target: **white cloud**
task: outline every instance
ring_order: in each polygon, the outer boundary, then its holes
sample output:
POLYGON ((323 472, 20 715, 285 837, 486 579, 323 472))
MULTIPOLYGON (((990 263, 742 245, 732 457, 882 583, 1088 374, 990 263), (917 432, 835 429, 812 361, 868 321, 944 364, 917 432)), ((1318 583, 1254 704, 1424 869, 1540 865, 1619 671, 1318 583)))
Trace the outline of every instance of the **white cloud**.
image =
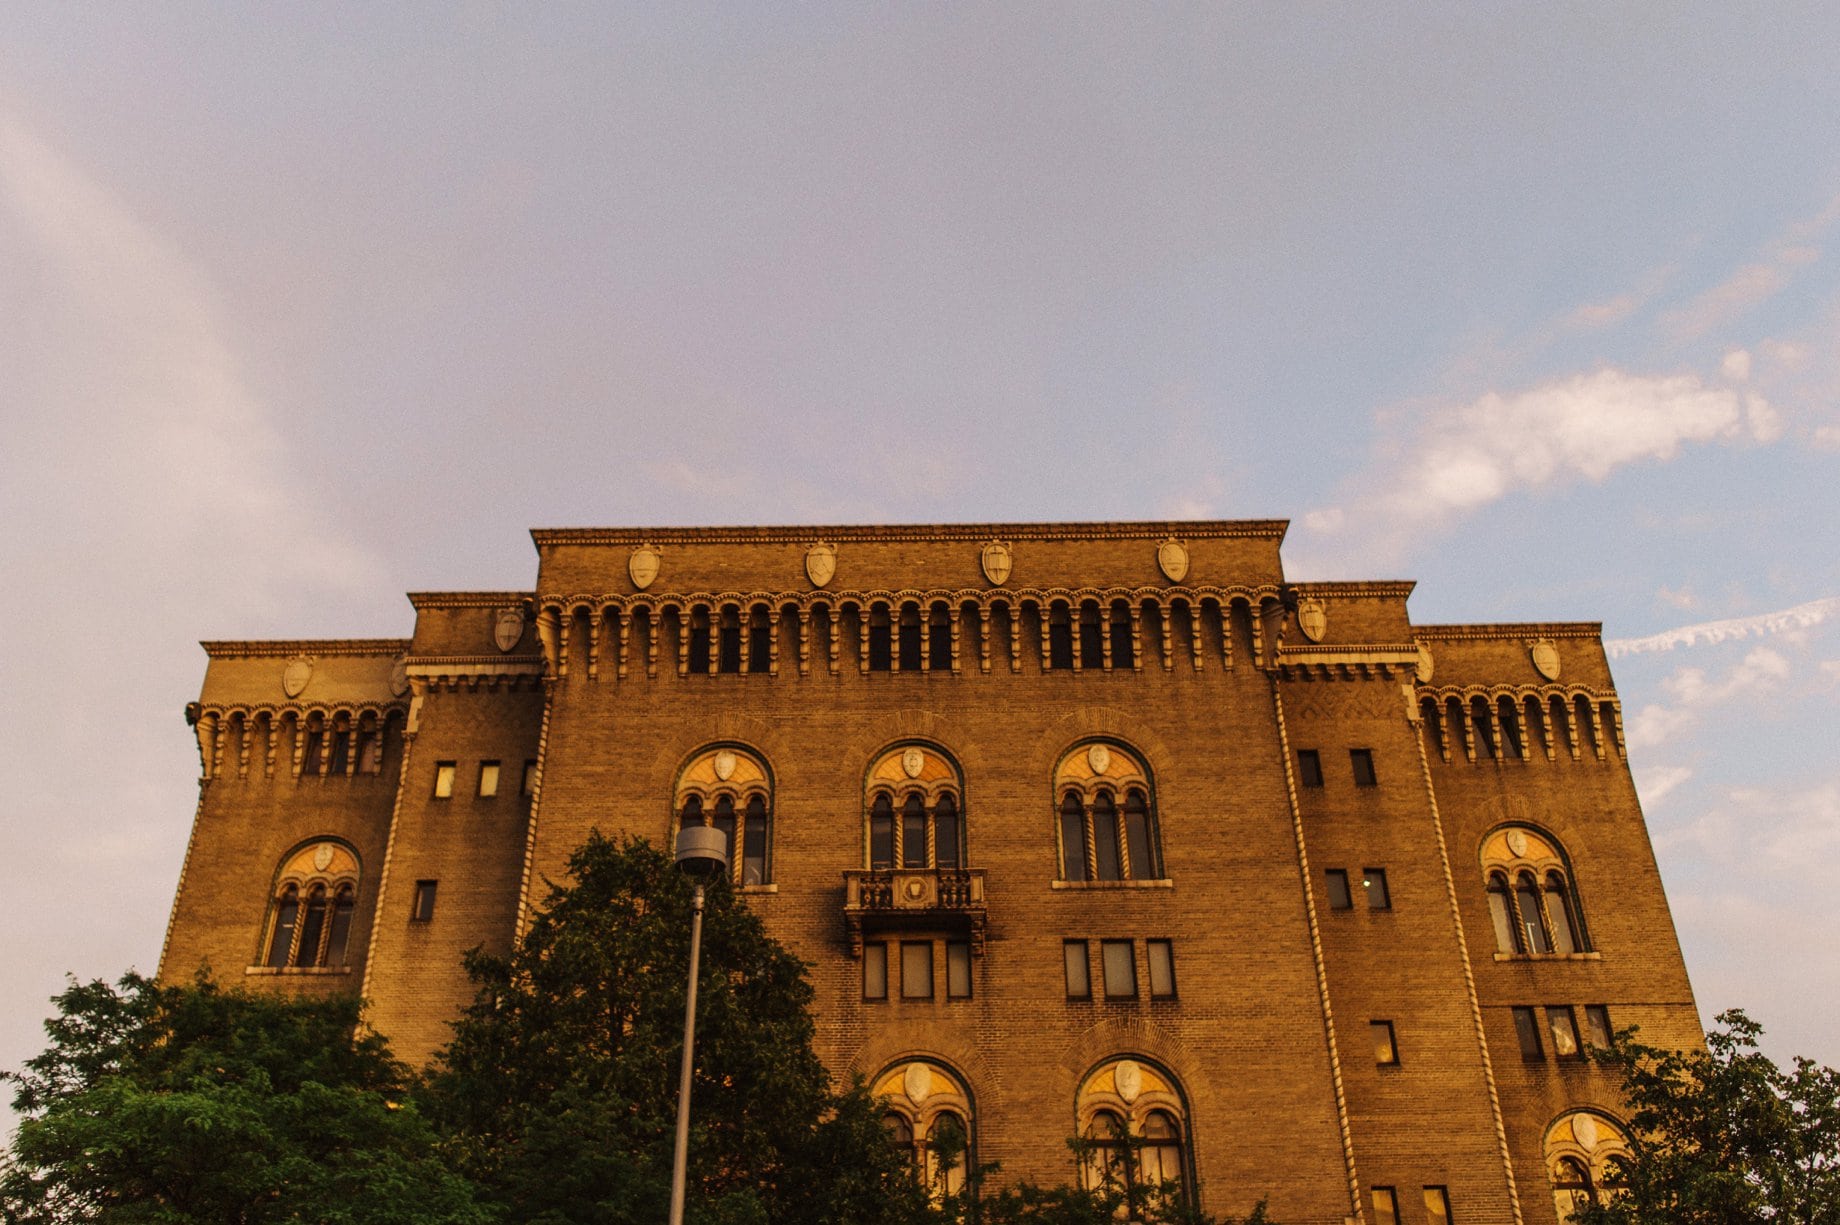
POLYGON ((1752 365, 1751 354, 1742 348, 1727 353, 1721 363, 1721 371, 1727 378, 1741 382, 1747 380, 1750 376, 1752 365))
POLYGON ((1651 808, 1660 804, 1666 796, 1691 778, 1695 772, 1689 767, 1675 766, 1657 766, 1638 770, 1635 779, 1638 793, 1644 805, 1651 808))
MULTIPOLYGON (((1702 667, 1681 667, 1660 683, 1674 705, 1644 704, 1628 722, 1627 735, 1631 749, 1653 750, 1675 740, 1695 727, 1707 711, 1752 694, 1767 693, 1791 681, 1793 670, 1789 660, 1775 649, 1760 646, 1752 650, 1720 680, 1711 679, 1702 667)), ((1663 789, 1669 789, 1683 780, 1676 779, 1663 789)))
POLYGON ((1840 596, 1806 602, 1786 609, 1751 616, 1691 624, 1644 637, 1607 640, 1604 647, 1611 657, 1671 650, 1679 648, 1714 644, 1730 640, 1781 633, 1813 626, 1840 612, 1840 596))
POLYGON ((1567 314, 1561 322, 1563 326, 1575 329, 1597 329, 1609 327, 1621 322, 1634 312, 1642 303, 1642 297, 1634 293, 1625 293, 1602 302, 1583 304, 1567 314))

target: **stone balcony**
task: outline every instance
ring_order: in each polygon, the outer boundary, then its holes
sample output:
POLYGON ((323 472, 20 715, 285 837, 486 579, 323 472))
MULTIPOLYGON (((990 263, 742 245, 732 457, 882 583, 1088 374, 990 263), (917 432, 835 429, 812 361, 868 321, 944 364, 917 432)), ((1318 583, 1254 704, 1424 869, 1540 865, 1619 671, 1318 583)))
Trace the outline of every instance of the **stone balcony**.
POLYGON ((866 935, 886 931, 941 931, 969 936, 973 954, 982 956, 987 920, 983 869, 893 868, 845 871, 844 917, 853 956, 860 956, 866 935))

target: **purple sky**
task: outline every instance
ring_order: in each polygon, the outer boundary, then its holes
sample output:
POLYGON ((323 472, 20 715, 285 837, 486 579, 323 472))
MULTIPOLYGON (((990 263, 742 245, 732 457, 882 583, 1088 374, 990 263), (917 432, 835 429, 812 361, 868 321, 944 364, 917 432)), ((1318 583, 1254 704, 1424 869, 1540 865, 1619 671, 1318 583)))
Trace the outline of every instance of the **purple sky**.
POLYGON ((1840 850, 1840 516, 1832 491, 1840 469, 1840 12, 1829 5, 1475 6, 856 6, 234 7, 19 4, 0 27, 0 557, 11 580, 4 621, 6 787, 0 1067, 42 1047, 39 1023, 63 978, 153 968, 196 796, 197 755, 181 714, 203 675, 199 638, 403 635, 411 625, 404 590, 521 587, 534 575, 531 525, 1288 516, 1293 577, 1418 579, 1417 620, 1601 619, 1614 640, 1636 772, 1702 1010, 1743 1004, 1768 1027, 1770 1049, 1840 1063, 1840 919, 1823 865, 1840 850))

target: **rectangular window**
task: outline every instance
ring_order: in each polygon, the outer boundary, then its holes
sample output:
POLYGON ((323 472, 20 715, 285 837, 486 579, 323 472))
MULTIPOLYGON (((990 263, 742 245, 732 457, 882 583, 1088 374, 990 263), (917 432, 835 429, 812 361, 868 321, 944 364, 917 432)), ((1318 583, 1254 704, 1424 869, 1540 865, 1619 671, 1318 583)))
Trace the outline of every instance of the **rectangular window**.
POLYGON ((920 671, 922 667, 922 654, 921 627, 917 619, 910 621, 904 618, 899 631, 899 663, 901 671, 920 671))
POLYGON ((319 776, 322 772, 324 753, 324 734, 320 731, 309 731, 307 735, 303 759, 302 773, 311 776, 319 776))
POLYGON ((1427 1186, 1422 1189, 1427 1225, 1453 1225, 1448 1190, 1443 1186, 1427 1186))
POLYGON ((753 673, 770 673, 771 665, 772 625, 762 617, 750 627, 748 672, 753 673))
POLYGON ((1067 620, 1055 620, 1050 622, 1050 668, 1058 670, 1072 669, 1073 664, 1073 650, 1072 627, 1067 620))
POLYGON ((350 731, 341 730, 333 733, 329 767, 329 773, 335 776, 346 774, 348 765, 351 741, 350 731))
POLYGON ((970 998, 972 990, 971 944, 963 942, 947 942, 946 947, 947 973, 947 998, 970 998))
POLYGON ((481 761, 477 793, 480 798, 492 798, 497 795, 500 775, 500 763, 496 761, 481 761))
POLYGON ((1355 784, 1359 787, 1371 787, 1377 785, 1377 777, 1375 769, 1372 750, 1368 749, 1350 749, 1350 755, 1355 784))
POLYGON ((1374 1045, 1376 1063, 1380 1065, 1397 1065, 1400 1061, 1395 1039, 1393 1023, 1387 1020, 1370 1020, 1370 1032, 1374 1045))
POLYGON ((438 882, 434 880, 421 880, 416 882, 412 902, 411 921, 426 922, 431 920, 434 914, 438 882))
POLYGON ((1133 942, 1128 940, 1102 940, 1102 966, 1105 997, 1110 999, 1135 998, 1137 993, 1133 942))
POLYGON ((1521 1054, 1524 1060, 1531 1062, 1544 1061, 1544 1052, 1536 1010, 1530 1007, 1513 1007, 1512 1012, 1521 1054))
POLYGON ((905 942, 901 943, 902 963, 902 997, 909 999, 931 999, 934 995, 933 972, 933 944, 929 941, 917 942, 905 942))
POLYGON ((1344 869, 1327 869, 1325 875, 1329 903, 1332 910, 1351 910, 1353 905, 1348 872, 1344 869))
POLYGON ((1063 942, 1066 988, 1068 999, 1091 999, 1091 990, 1088 946, 1085 940, 1068 940, 1063 942))
POLYGON ((520 795, 526 797, 533 795, 536 779, 537 761, 527 759, 524 763, 520 785, 520 795))
POLYGON ((1301 785, 1306 788, 1323 788, 1324 779, 1319 751, 1311 749, 1297 751, 1299 777, 1301 785))
POLYGON ((433 798, 450 798, 453 792, 456 770, 456 762, 436 762, 433 798))
POLYGON ((1375 1225, 1399 1225, 1399 1211, 1396 1193, 1393 1187, 1373 1187, 1372 1192, 1372 1201, 1374 1212, 1375 1225))
POLYGON ((1587 1038, 1592 1046, 1606 1050, 1614 1044, 1614 1031, 1611 1025, 1607 1005, 1586 1005, 1585 1010, 1587 1038))
POLYGON ((707 674, 710 669, 710 631, 708 626, 692 624, 689 633, 688 670, 691 674, 707 674))
POLYGON ((863 965, 863 999, 868 1000, 885 1000, 887 996, 888 981, 887 976, 887 945, 882 943, 869 943, 864 946, 863 965))
POLYGON ((1174 998, 1176 991, 1172 941, 1159 939, 1146 941, 1146 950, 1150 983, 1151 998, 1174 998))
POLYGON ((1554 1057, 1560 1060, 1577 1060, 1583 1058, 1574 1011, 1570 1006, 1549 1006, 1546 1010, 1554 1057))
POLYGON ((1389 910, 1391 905, 1386 873, 1383 868, 1363 868, 1363 886, 1369 910, 1389 910))
POLYGON ((718 638, 718 669, 720 673, 731 674, 741 672, 741 627, 737 624, 724 624, 719 627, 718 638))
POLYGON ((951 671, 951 623, 941 618, 930 623, 929 630, 928 668, 932 671, 943 672, 951 671))
POLYGON ((870 626, 868 643, 869 649, 869 668, 873 671, 891 671, 892 658, 891 628, 884 620, 879 624, 873 621, 870 626))

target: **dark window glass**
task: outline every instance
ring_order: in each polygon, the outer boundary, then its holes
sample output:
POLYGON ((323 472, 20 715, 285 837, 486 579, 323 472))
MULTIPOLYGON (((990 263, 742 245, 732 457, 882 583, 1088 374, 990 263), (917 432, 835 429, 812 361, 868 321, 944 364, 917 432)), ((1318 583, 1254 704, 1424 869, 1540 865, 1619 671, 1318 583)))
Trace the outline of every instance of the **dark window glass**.
POLYGON ((1066 993, 1069 999, 1089 999, 1091 994, 1088 944, 1082 940, 1067 940, 1063 944, 1066 993))
POLYGON ((1081 667, 1085 669, 1100 670, 1104 665, 1103 629, 1099 622, 1096 610, 1082 611, 1080 634, 1081 667))
POLYGON ((1131 669, 1135 667, 1134 648, 1128 610, 1121 606, 1116 606, 1113 611, 1110 629, 1112 665, 1114 669, 1131 669))
POLYGON ((1390 910, 1390 896, 1385 869, 1371 868, 1364 868, 1363 885, 1369 910, 1390 910))
POLYGON ((959 1195, 964 1189, 967 1167, 966 1134, 963 1122, 952 1112, 941 1112, 933 1121, 929 1130, 926 1157, 927 1185, 936 1192, 948 1196, 959 1195))
POLYGON ((1511 902, 1505 879, 1499 875, 1492 875, 1489 880, 1487 895, 1498 951, 1502 953, 1519 953, 1522 949, 1511 902))
POLYGON ((870 851, 872 868, 881 869, 892 867, 894 862, 894 823, 891 799, 885 794, 879 794, 873 800, 870 824, 870 851))
POLYGON ((1104 881, 1119 880, 1122 876, 1118 840, 1118 820, 1114 802, 1109 792, 1100 792, 1094 799, 1092 808, 1094 849, 1096 853, 1097 879, 1104 881))
POLYGON ((298 915, 299 903, 297 890, 291 885, 282 895, 276 906, 276 917, 267 961, 267 965, 275 969, 287 966, 298 915))
POLYGON ((756 614, 750 629, 748 671, 752 673, 765 673, 770 671, 771 663, 772 629, 771 624, 765 614, 756 614))
POLYGON ((1394 1189, 1390 1187, 1373 1187, 1372 1192, 1375 1225, 1399 1225, 1399 1213, 1397 1197, 1394 1189))
POLYGON ((1150 983, 1151 998, 1174 998, 1176 990, 1172 942, 1168 940, 1150 940, 1145 943, 1150 983))
POLYGON ((1587 1037, 1592 1046, 1607 1050, 1613 1043, 1614 1039, 1614 1031, 1611 1025, 1607 1005, 1586 1005, 1585 1010, 1587 1037))
POLYGON ((1583 1058, 1574 1011, 1570 1006, 1550 1006, 1546 1008, 1549 1034, 1551 1038, 1554 1057, 1560 1060, 1574 1060, 1583 1058))
POLYGON ((1518 717, 1513 699, 1504 696, 1498 702, 1498 714, 1501 733, 1503 756, 1508 759, 1519 760, 1524 758, 1524 749, 1518 717))
POLYGON ((1351 749, 1350 755, 1355 784, 1361 787, 1369 787, 1377 785, 1377 778, 1372 751, 1368 749, 1351 749))
POLYGON ((735 855, 736 818, 733 797, 723 795, 716 799, 710 824, 724 835, 725 849, 731 870, 736 861, 735 855))
POLYGON ((970 943, 949 941, 946 945, 947 973, 947 998, 968 998, 972 995, 971 954, 970 943))
POLYGON ((741 629, 738 623, 731 623, 732 614, 725 614, 719 633, 718 669, 722 673, 738 673, 741 669, 741 629))
POLYGON ((1324 786, 1324 780, 1319 751, 1311 749, 1297 751, 1299 774, 1301 785, 1307 788, 1320 788, 1324 786))
POLYGON ((1548 875, 1545 885, 1546 912, 1552 924, 1555 951, 1568 954, 1581 951, 1582 943, 1577 932, 1569 891, 1565 881, 1557 872, 1548 875))
POLYGON ((1146 799, 1143 792, 1134 789, 1127 793, 1124 810, 1126 842, 1129 861, 1127 874, 1134 879, 1153 879, 1157 877, 1146 799))
POLYGON ((869 943, 864 946, 863 967, 863 997, 867 1000, 882 1000, 887 998, 887 946, 882 943, 869 943))
POLYGON ((1471 717, 1478 760, 1492 760, 1495 755, 1492 721, 1487 700, 1478 697, 1471 702, 1471 717))
POLYGON ((902 812, 902 866, 906 868, 927 868, 926 828, 927 822, 923 799, 919 792, 912 792, 905 799, 902 812))
POLYGON ((1542 1061, 1545 1057, 1536 1010, 1530 1007, 1513 1007, 1512 1013, 1520 1049, 1523 1059, 1529 1061, 1542 1061))
POLYGON ((757 795, 749 799, 746 811, 743 846, 742 884, 757 885, 767 883, 768 822, 763 798, 757 795))
POLYGON ((434 915, 438 882, 433 880, 416 881, 413 898, 411 919, 415 921, 430 921, 434 915))
POLYGON ((934 835, 936 866, 942 868, 957 868, 960 863, 960 823, 955 798, 949 793, 944 793, 935 804, 934 815, 934 835))
POLYGON ((340 966, 345 964, 346 949, 355 907, 354 893, 350 886, 344 886, 339 891, 334 901, 328 938, 325 965, 340 966))
POLYGON ((1382 1065, 1396 1065, 1400 1062, 1392 1022, 1387 1020, 1372 1020, 1370 1024, 1370 1035, 1374 1045, 1376 1063, 1382 1065))
POLYGON ((325 928, 328 910, 328 900, 324 886, 315 886, 309 894, 301 924, 300 938, 294 964, 302 966, 315 966, 321 964, 321 938, 325 928))
POLYGON ((535 760, 525 760, 520 787, 520 795, 528 797, 534 793, 537 764, 535 760))
POLYGON ((869 632, 869 667, 871 671, 887 671, 892 669, 892 654, 891 629, 886 619, 887 613, 871 613, 872 619, 869 632))
POLYGON ((1064 797, 1061 808, 1061 825, 1063 860, 1063 878, 1070 881, 1084 881, 1088 879, 1085 814, 1077 793, 1070 792, 1064 797))
POLYGON ((1524 939, 1527 950, 1537 954, 1547 954, 1552 951, 1541 916, 1540 895, 1531 875, 1523 875, 1516 884, 1515 897, 1519 912, 1520 926, 1519 930, 1524 939))
POLYGON ((693 674, 707 674, 710 669, 710 631, 708 625, 692 623, 689 634, 688 671, 693 674))
POLYGON ((1133 998, 1137 995, 1133 945, 1131 941, 1106 940, 1102 942, 1102 965, 1105 994, 1108 999, 1133 998))
POLYGON ((899 666, 901 671, 920 671, 922 666, 922 654, 921 629, 915 612, 904 613, 900 628, 899 645, 899 666))
POLYGON ((891 1111, 883 1116, 882 1123, 891 1144, 905 1156, 911 1159, 913 1135, 912 1126, 906 1118, 899 1114, 891 1111))
POLYGON ((333 734, 328 772, 335 776, 346 773, 349 760, 351 737, 349 731, 341 730, 333 734))
POLYGON ((929 627, 928 656, 929 671, 951 671, 951 648, 952 636, 949 614, 937 610, 929 627))
POLYGON ((1164 1193, 1180 1194, 1183 1178, 1181 1139, 1177 1125, 1170 1114, 1161 1110, 1151 1112, 1143 1121, 1139 1134, 1142 1145, 1138 1152, 1138 1181, 1140 1186, 1158 1197, 1164 1193))
POLYGON ((933 979, 933 946, 930 942, 905 942, 901 944, 902 960, 902 994, 904 998, 917 999, 930 999, 934 996, 933 979))
POLYGON ((1050 669, 1071 669, 1073 662, 1072 626, 1068 623, 1066 610, 1057 610, 1051 615, 1050 628, 1050 669))
POLYGON ((322 773, 324 750, 324 737, 321 731, 315 730, 307 733, 306 745, 303 758, 302 774, 316 776, 322 773))
POLYGON ((365 730, 359 732, 356 743, 357 769, 359 773, 372 775, 380 773, 382 764, 381 739, 376 731, 365 730))
POLYGON ((1353 904, 1348 873, 1345 869, 1328 869, 1325 873, 1327 890, 1330 907, 1334 910, 1347 910, 1352 909, 1353 904))
POLYGON ((1427 1225, 1453 1225, 1448 1190, 1442 1186, 1427 1186, 1422 1189, 1427 1225))
POLYGON ((1082 1163, 1082 1183, 1087 1190, 1121 1193, 1127 1190, 1126 1135, 1122 1120, 1110 1111, 1099 1111, 1090 1121, 1085 1139, 1092 1144, 1082 1163))

